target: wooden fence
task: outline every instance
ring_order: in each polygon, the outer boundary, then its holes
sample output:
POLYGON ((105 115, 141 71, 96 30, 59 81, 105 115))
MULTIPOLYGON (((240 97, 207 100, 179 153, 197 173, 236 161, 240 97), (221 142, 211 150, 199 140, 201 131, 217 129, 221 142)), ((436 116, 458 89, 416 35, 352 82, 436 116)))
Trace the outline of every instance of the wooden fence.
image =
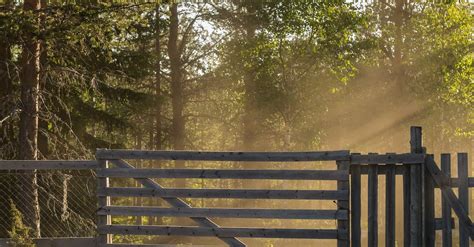
MULTIPOLYGON (((0 170, 69 169, 95 169, 97 174, 98 218, 97 226, 99 246, 113 246, 111 234, 127 235, 216 236, 230 246, 247 246, 238 238, 288 238, 337 239, 337 246, 361 246, 361 210, 365 204, 368 211, 368 246, 378 246, 378 202, 378 187, 380 175, 385 177, 385 246, 395 246, 396 176, 403 176, 403 217, 403 228, 403 246, 435 246, 435 230, 442 230, 442 246, 454 246, 452 234, 455 216, 459 223, 459 246, 468 247, 474 238, 474 227, 469 215, 469 188, 474 186, 474 178, 468 178, 468 154, 459 152, 457 159, 458 178, 451 178, 451 158, 449 154, 441 154, 439 167, 432 155, 427 154, 422 146, 421 127, 411 127, 411 152, 403 154, 359 154, 346 151, 310 152, 204 152, 180 151, 97 150, 96 161, 0 161, 0 170), (152 178, 245 179, 314 180, 337 181, 337 190, 286 190, 165 188, 152 178), (215 169, 137 169, 124 160, 222 161, 276 162, 327 161, 334 162, 334 170, 321 170, 215 169), (194 208, 180 198, 226 198, 308 200, 337 200, 337 210, 312 209, 282 209, 194 208), (227 218, 294 219, 332 219, 337 221, 337 229, 294 229, 221 227, 211 220, 212 217, 227 218), (154 216, 189 217, 199 226, 170 226, 118 225, 110 223, 113 215, 136 216, 154 216), (110 197, 157 197, 163 199, 173 207, 143 207, 111 206, 110 197), (143 187, 110 187, 109 178, 133 178, 143 187), (368 176, 367 201, 361 202, 361 177, 368 176), (434 190, 439 188, 443 194, 440 202, 435 202, 434 190), (442 218, 435 218, 436 203, 442 208, 442 218), (453 192, 453 188, 458 188, 458 196, 453 192)), ((119 246, 139 246, 135 244, 119 246)))

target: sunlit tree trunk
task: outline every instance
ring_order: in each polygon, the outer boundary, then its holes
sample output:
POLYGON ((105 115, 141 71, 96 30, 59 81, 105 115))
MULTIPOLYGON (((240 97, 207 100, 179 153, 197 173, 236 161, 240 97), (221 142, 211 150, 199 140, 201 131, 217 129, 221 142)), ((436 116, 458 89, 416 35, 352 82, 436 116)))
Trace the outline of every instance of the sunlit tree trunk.
MULTIPOLYGON (((41 44, 38 38, 33 33, 35 32, 30 32, 25 38, 21 56, 21 106, 20 122, 19 141, 20 145, 19 150, 19 158, 26 160, 38 160, 38 123, 40 75, 40 64, 41 44)), ((40 217, 38 197, 37 174, 35 170, 30 172, 25 173, 20 182, 20 190, 16 193, 22 193, 17 197, 21 198, 18 206, 23 215, 27 225, 31 226, 35 233, 36 237, 40 237, 40 217)), ((24 0, 24 10, 34 13, 41 9, 41 0, 24 0)), ((38 15, 37 22, 37 29, 39 29, 40 21, 39 14, 34 15, 38 15)))
POLYGON ((162 118, 161 114, 162 107, 161 84, 161 47, 160 36, 161 32, 160 23, 160 5, 157 5, 156 10, 156 26, 155 48, 157 60, 156 59, 155 76, 155 85, 154 83, 155 95, 155 135, 154 139, 155 149, 159 150, 163 149, 162 142, 162 118))
MULTIPOLYGON (((245 88, 244 102, 243 129, 243 136, 242 145, 245 150, 254 150, 257 148, 256 145, 258 130, 258 107, 256 101, 256 90, 255 73, 254 68, 247 68, 243 77, 245 88)), ((247 21, 245 30, 246 40, 249 43, 254 42, 255 40, 256 27, 253 18, 246 18, 247 21)), ((254 12, 254 8, 252 7, 252 3, 249 3, 247 7, 247 13, 250 13, 254 12)))
POLYGON ((185 129, 185 120, 183 116, 184 103, 183 96, 183 71, 180 52, 178 48, 179 22, 178 16, 177 3, 170 4, 170 20, 169 29, 168 50, 168 54, 170 61, 171 87, 172 111, 173 118, 172 119, 172 139, 173 149, 178 150, 184 149, 185 129))

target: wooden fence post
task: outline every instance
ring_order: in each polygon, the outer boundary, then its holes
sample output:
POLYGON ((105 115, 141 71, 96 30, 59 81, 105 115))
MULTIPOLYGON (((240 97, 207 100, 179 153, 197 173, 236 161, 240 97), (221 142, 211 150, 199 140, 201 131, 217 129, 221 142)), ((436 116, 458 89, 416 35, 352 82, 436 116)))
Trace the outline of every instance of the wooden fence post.
MULTIPOLYGON (((378 246, 378 164, 369 164, 368 173, 368 246, 378 246)), ((368 153, 371 154, 376 154, 374 153, 368 153)))
POLYGON ((385 245, 387 247, 395 247, 395 218, 396 190, 396 183, 395 178, 396 174, 395 169, 396 164, 387 164, 386 177, 386 203, 385 208, 386 206, 385 214, 386 212, 385 245))
MULTIPOLYGON (((430 173, 425 168, 424 175, 424 209, 425 241, 425 246, 430 247, 435 247, 435 199, 434 195, 435 185, 434 181, 430 173)), ((434 159, 434 155, 430 155, 431 158, 434 159)))
MULTIPOLYGON (((423 245, 423 224, 422 219, 423 211, 422 192, 423 188, 422 183, 422 164, 411 164, 410 167, 410 234, 410 246, 414 247, 423 245)), ((410 137, 411 153, 423 153, 422 140, 422 131, 421 127, 412 126, 410 130, 410 137)))
MULTIPOLYGON (((350 166, 351 172, 351 204, 351 243, 353 247, 361 247, 361 170, 359 164, 354 164, 350 166)), ((354 154, 357 155, 357 153, 354 154)))
MULTIPOLYGON (((458 168, 459 190, 459 199, 464 209, 467 214, 469 213, 469 202, 468 167, 468 157, 467 153, 458 153, 457 157, 458 161, 458 168)), ((469 247, 469 236, 467 233, 465 224, 460 224, 459 229, 459 247, 469 247)))
MULTIPOLYGON (((99 215, 98 218, 97 226, 98 228, 102 226, 110 225, 111 223, 111 216, 107 215, 103 216, 99 215)), ((112 243, 110 234, 99 234, 98 237, 98 244, 99 246, 112 243)), ((98 196, 98 208, 100 209, 106 206, 110 206, 110 197, 106 196, 98 196)), ((109 187, 109 178, 104 177, 102 178, 98 177, 100 178, 97 178, 98 187, 98 191, 106 188, 109 187)), ((98 159, 99 163, 99 169, 107 168, 108 164, 107 160, 98 159)))
MULTIPOLYGON (((350 241, 349 234, 350 236, 349 225, 349 216, 348 219, 342 220, 337 220, 338 237, 337 244, 338 247, 350 247, 350 241), (340 233, 344 232, 345 236, 340 233)), ((350 165, 350 161, 337 161, 337 169, 349 172, 350 165)), ((349 182, 347 181, 338 180, 337 185, 337 190, 339 191, 344 190, 349 191, 349 182)), ((347 210, 349 209, 349 203, 348 198, 344 200, 338 200, 337 205, 338 209, 347 210)))
MULTIPOLYGON (((443 222, 442 237, 442 246, 445 247, 452 247, 452 236, 451 213, 451 207, 450 207, 448 202, 444 196, 441 196, 442 204, 442 218, 443 222)), ((443 173, 445 173, 447 177, 451 179, 451 158, 450 154, 441 154, 441 169, 443 173)))

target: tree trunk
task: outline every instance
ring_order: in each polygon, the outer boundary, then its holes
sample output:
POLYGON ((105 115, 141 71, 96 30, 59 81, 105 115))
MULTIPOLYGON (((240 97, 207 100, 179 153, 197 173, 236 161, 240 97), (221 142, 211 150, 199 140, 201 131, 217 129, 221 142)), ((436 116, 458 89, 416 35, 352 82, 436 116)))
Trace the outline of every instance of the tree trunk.
POLYGON ((155 48, 157 60, 156 59, 155 78, 155 83, 154 87, 155 91, 155 100, 156 104, 155 109, 155 136, 154 141, 156 150, 163 150, 162 143, 162 121, 161 112, 162 108, 161 87, 161 49, 160 36, 161 32, 160 23, 160 5, 157 5, 156 10, 156 27, 155 48))
MULTIPOLYGON (((243 77, 245 91, 244 100, 243 132, 242 148, 245 150, 256 150, 257 148, 256 144, 258 131, 258 118, 259 120, 258 107, 256 101, 256 90, 255 73, 254 68, 250 68, 245 71, 244 79, 243 77)), ((249 43, 254 42, 255 38, 256 28, 253 18, 249 17, 246 20, 246 26, 245 30, 246 36, 246 42, 249 43)), ((252 3, 247 6, 247 12, 251 14, 254 10, 252 3)))
MULTIPOLYGON (((26 160, 37 160, 38 156, 38 122, 39 100, 40 72, 40 62, 41 44, 38 38, 33 33, 35 32, 31 32, 25 39, 21 56, 21 72, 20 76, 21 84, 21 107, 20 122, 19 141, 20 145, 19 150, 19 158, 26 160)), ((32 228, 35 236, 40 238, 40 217, 38 196, 37 175, 36 171, 32 171, 24 174, 19 184, 21 186, 18 191, 20 199, 18 206, 24 217, 26 224, 32 228)), ((41 9, 41 4, 40 0, 24 0, 24 11, 37 11, 41 9)), ((39 30, 40 20, 39 14, 37 20, 39 30)))
POLYGON ((16 111, 14 104, 13 105, 14 100, 12 99, 13 91, 13 87, 10 75, 12 69, 10 63, 12 58, 11 47, 9 40, 5 39, 1 39, 0 42, 0 131, 0 150, 2 150, 0 158, 3 159, 14 159, 15 155, 14 148, 10 147, 13 142, 14 144, 12 119, 16 111))
POLYGON ((178 150, 184 150, 184 132, 185 124, 183 114, 184 103, 183 96, 183 70, 181 60, 181 55, 178 49, 178 36, 179 24, 177 6, 177 2, 170 5, 170 21, 169 28, 168 53, 170 61, 171 86, 172 108, 173 115, 172 124, 172 137, 173 149, 178 150))

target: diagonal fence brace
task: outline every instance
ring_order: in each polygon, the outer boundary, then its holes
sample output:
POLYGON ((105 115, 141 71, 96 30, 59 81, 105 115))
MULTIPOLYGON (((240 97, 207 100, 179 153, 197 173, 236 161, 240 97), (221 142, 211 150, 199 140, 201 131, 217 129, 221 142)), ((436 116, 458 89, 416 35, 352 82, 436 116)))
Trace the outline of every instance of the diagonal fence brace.
MULTIPOLYGON (((221 227, 209 219, 204 217, 189 217, 193 220, 200 225, 206 227, 217 228, 221 227)), ((164 188, 162 186, 151 179, 147 178, 134 178, 139 182, 146 187, 155 189, 159 190, 164 188)), ((172 198, 166 197, 168 198, 161 198, 174 207, 191 208, 191 206, 182 200, 178 198, 172 198)), ((246 245, 242 242, 236 238, 230 237, 218 237, 230 246, 235 247, 245 247, 246 245)), ((107 160, 115 165, 120 168, 124 168, 137 169, 125 161, 121 160, 107 160)))
POLYGON ((465 225, 468 234, 473 241, 474 239, 474 226, 466 211, 457 197, 453 191, 449 184, 450 179, 440 170, 433 159, 433 157, 427 156, 425 162, 426 167, 431 174, 433 179, 438 185, 442 192, 443 197, 447 200, 451 207, 458 217, 460 223, 465 225))

